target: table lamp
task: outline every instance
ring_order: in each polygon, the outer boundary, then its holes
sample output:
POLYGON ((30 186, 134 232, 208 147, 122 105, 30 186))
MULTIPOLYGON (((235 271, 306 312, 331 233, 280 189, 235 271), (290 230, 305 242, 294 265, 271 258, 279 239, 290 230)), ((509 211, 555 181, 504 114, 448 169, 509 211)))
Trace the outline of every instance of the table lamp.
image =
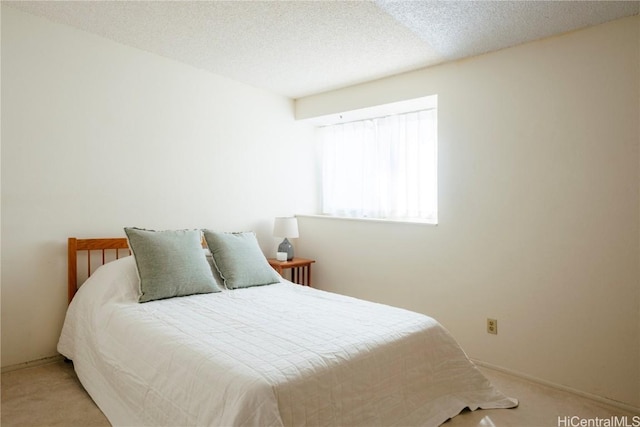
POLYGON ((294 217, 276 217, 274 223, 274 228, 273 235, 276 237, 283 237, 284 239, 278 247, 278 252, 287 252, 287 261, 293 260, 294 254, 294 248, 288 240, 288 238, 295 238, 299 237, 297 219, 294 217))

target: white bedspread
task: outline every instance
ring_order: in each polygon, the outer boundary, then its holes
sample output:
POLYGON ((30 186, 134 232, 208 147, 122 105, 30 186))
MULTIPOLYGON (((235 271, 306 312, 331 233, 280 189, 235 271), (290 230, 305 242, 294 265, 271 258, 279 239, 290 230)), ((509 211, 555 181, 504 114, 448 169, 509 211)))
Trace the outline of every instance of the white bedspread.
POLYGON ((449 333, 434 319, 409 311, 363 301, 284 282, 272 285, 137 304, 137 276, 132 256, 102 266, 80 289, 69 308, 58 346, 59 352, 72 360, 80 381, 113 425, 148 426, 281 426, 320 425, 347 426, 438 425, 465 409, 515 407, 518 401, 506 397, 494 388, 469 360, 449 333))

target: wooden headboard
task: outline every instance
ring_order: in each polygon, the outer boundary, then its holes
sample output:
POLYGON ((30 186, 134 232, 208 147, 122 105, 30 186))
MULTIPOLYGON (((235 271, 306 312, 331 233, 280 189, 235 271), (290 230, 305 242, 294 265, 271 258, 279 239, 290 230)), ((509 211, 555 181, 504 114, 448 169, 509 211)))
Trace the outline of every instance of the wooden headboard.
POLYGON ((78 278, 79 274, 78 265, 78 253, 83 251, 86 258, 86 274, 82 276, 87 278, 92 274, 95 269, 111 260, 130 255, 131 253, 128 246, 128 242, 126 238, 103 238, 81 239, 70 237, 68 240, 68 302, 71 302, 78 288, 78 278), (126 249, 126 255, 122 252, 126 249))
MULTIPOLYGON (((78 289, 78 283, 82 283, 87 278, 99 267, 104 264, 124 256, 130 256, 131 252, 126 238, 101 238, 79 239, 71 236, 68 240, 68 302, 70 303, 78 289), (86 267, 86 271, 78 269, 78 262, 82 262, 86 267), (78 253, 82 254, 81 260, 78 256, 78 253)), ((206 248, 206 241, 202 237, 202 247, 206 248)))

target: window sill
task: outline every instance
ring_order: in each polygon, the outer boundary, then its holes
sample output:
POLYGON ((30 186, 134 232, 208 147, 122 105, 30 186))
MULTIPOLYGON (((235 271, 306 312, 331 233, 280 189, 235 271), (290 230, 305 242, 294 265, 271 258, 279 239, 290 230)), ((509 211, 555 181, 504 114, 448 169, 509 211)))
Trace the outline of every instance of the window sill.
POLYGON ((395 223, 412 224, 421 225, 436 226, 439 224, 436 222, 431 222, 427 220, 411 219, 389 219, 369 218, 351 217, 335 216, 319 214, 297 214, 296 217, 303 218, 316 218, 334 220, 360 221, 362 222, 395 223))

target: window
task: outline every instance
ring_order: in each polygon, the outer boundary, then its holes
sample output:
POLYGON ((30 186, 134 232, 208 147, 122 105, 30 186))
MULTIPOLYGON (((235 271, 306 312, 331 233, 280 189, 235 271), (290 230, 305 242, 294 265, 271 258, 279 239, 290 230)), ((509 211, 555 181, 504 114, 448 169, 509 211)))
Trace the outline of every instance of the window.
POLYGON ((342 217, 383 219, 413 222, 437 223, 437 108, 430 108, 425 110, 330 125, 319 128, 322 151, 322 214, 342 217))

